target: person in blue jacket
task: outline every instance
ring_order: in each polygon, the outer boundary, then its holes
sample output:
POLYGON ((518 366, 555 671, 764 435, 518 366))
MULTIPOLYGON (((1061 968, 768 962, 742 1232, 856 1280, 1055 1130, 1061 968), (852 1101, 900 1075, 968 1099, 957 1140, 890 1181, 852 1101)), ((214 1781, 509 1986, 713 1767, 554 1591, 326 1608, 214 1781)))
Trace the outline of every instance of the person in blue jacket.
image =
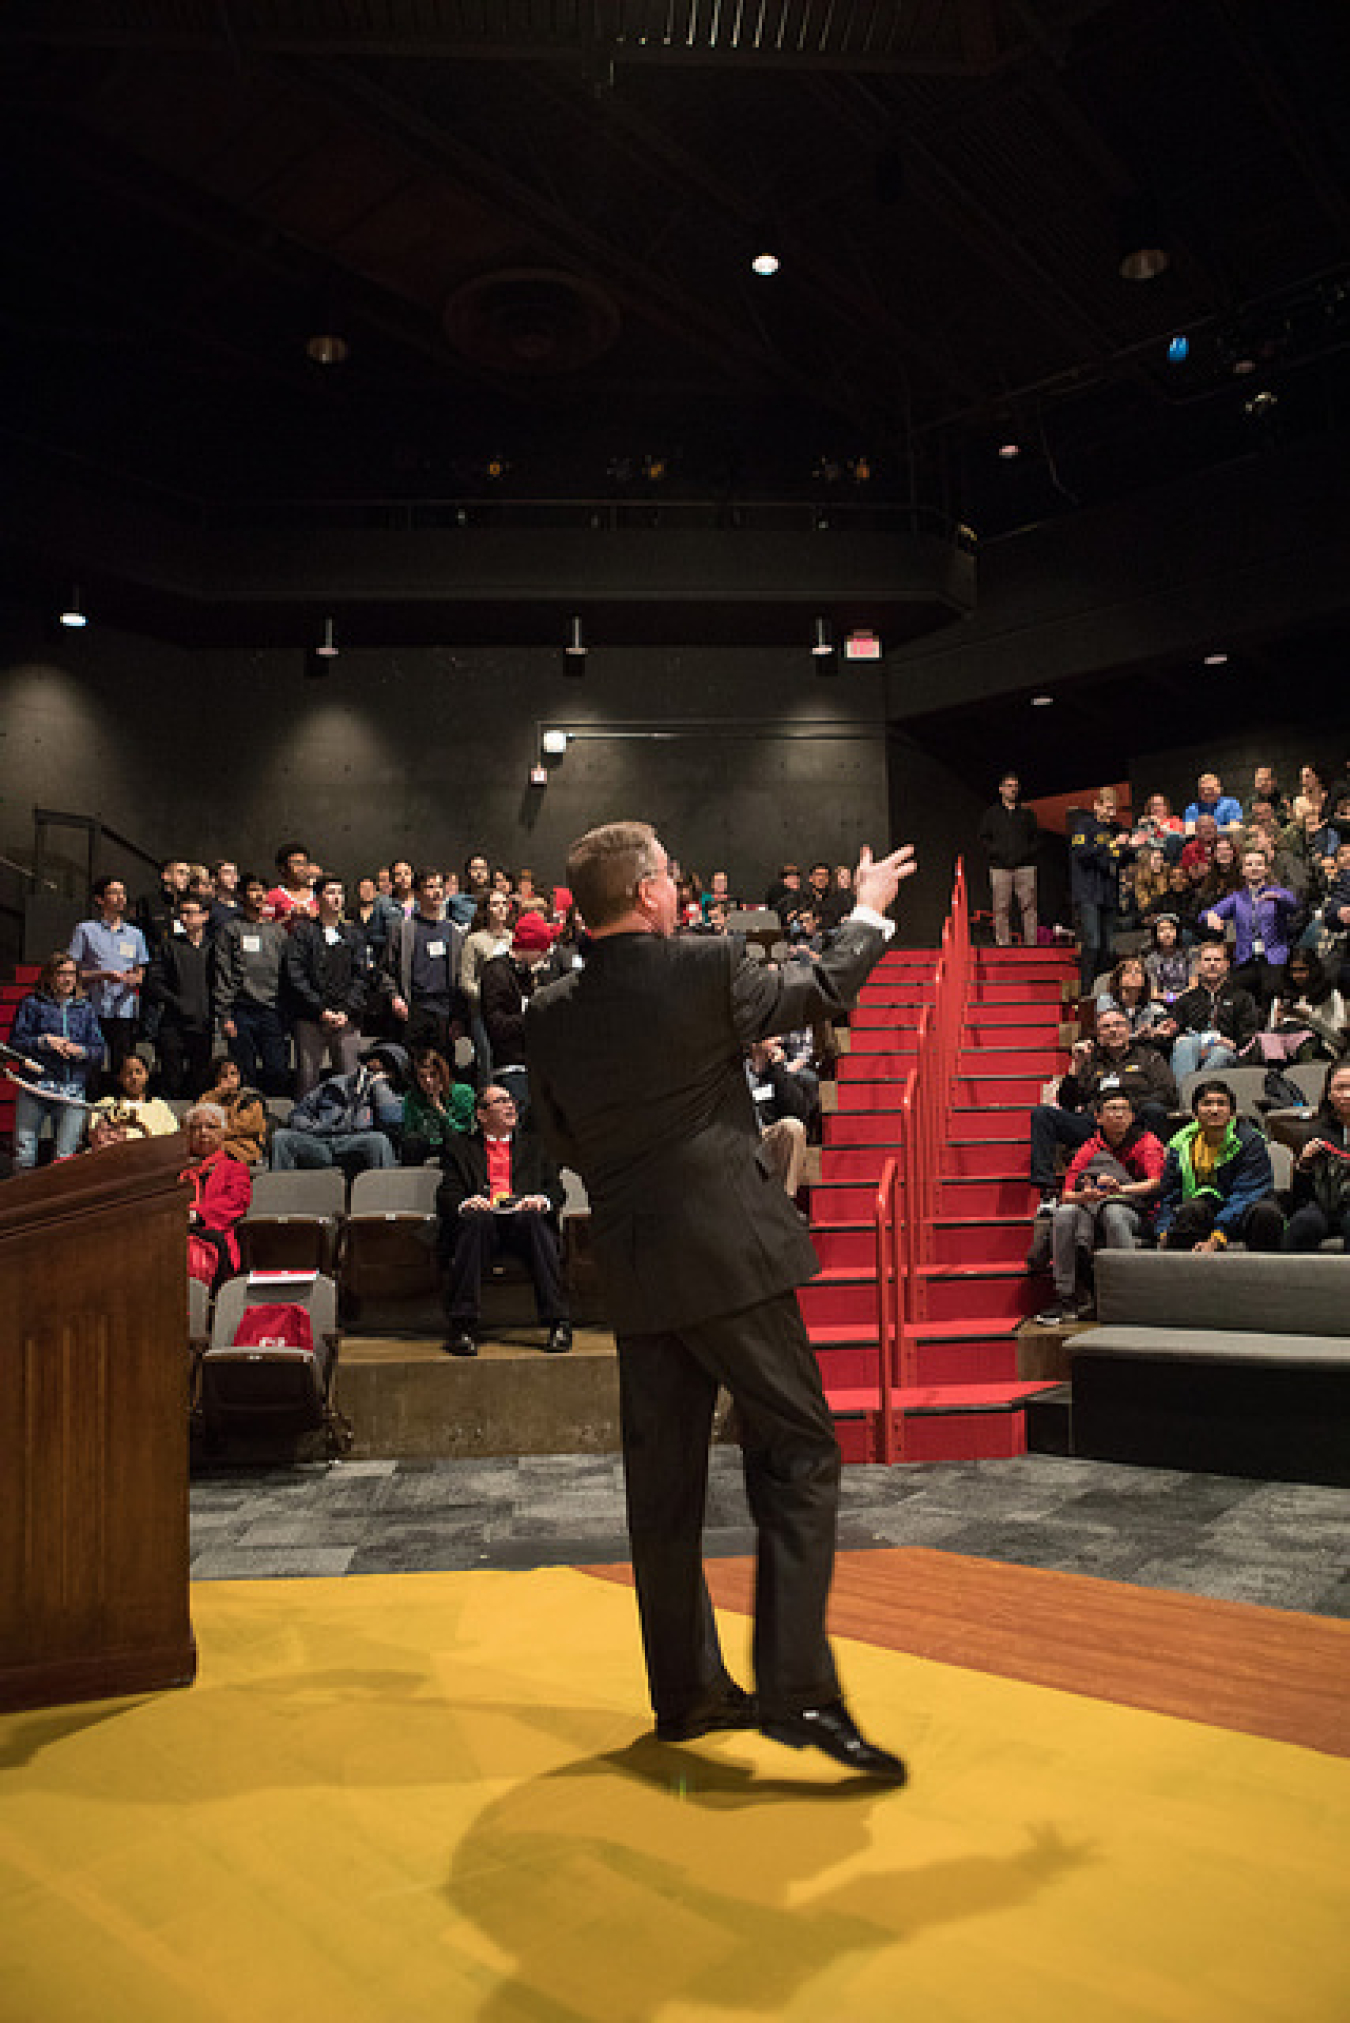
POLYGON ((1281 1248, 1285 1223, 1274 1193, 1273 1171, 1267 1141, 1256 1126, 1236 1116, 1236 1099, 1229 1085, 1220 1079, 1201 1081, 1191 1094, 1194 1119, 1169 1141, 1155 1226, 1163 1249, 1212 1252, 1240 1240, 1250 1251, 1276 1251, 1281 1248))
POLYGON ((1193 834, 1200 814, 1208 814, 1214 817, 1220 831, 1242 828, 1243 812, 1240 801, 1236 797, 1224 794, 1220 777, 1212 771, 1201 774, 1197 781, 1197 799, 1186 807, 1183 819, 1188 834, 1193 834))
POLYGON ((1109 960, 1119 907, 1121 865, 1133 856, 1127 832, 1116 820, 1117 803, 1114 788, 1104 787, 1097 792, 1091 812, 1075 808, 1069 815, 1070 865, 1070 895, 1078 916, 1080 991, 1086 997, 1105 959, 1109 960))
POLYGON ((36 987, 18 1006, 9 1040, 13 1054, 12 1073, 18 1085, 14 1139, 14 1161, 17 1171, 36 1165, 38 1139, 45 1119, 51 1119, 55 1159, 67 1159, 77 1151, 89 1108, 85 1099, 89 1082, 102 1065, 105 1039, 90 1000, 80 991, 76 961, 65 949, 49 955, 41 970, 36 987))

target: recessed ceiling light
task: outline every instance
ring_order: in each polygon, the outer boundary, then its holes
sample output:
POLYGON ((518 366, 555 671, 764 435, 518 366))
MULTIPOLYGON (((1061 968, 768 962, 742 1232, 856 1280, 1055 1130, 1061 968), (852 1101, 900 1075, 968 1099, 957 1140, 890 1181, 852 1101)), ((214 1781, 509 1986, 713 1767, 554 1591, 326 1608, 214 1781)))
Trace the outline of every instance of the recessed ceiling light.
POLYGON ((756 275, 766 278, 774 276, 779 272, 781 263, 778 255, 766 250, 755 255, 751 262, 752 270, 756 275))
POLYGON ((1225 651, 1215 651, 1205 655, 1203 661, 1204 665, 1213 667, 1227 664, 1230 655, 1225 651))
POLYGON ((1046 694, 1038 694, 1031 698, 1031 706, 1036 707, 1052 706, 1054 700, 1053 696, 1046 694))

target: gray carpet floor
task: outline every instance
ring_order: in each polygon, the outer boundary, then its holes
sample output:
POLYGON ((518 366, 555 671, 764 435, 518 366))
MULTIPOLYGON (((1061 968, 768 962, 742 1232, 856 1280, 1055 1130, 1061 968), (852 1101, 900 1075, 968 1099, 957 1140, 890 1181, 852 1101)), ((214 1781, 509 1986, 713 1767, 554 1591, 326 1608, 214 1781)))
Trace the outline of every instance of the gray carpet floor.
MULTIPOLYGON (((918 1547, 1341 1618, 1350 1618, 1350 1490, 1165 1471, 1031 1454, 1015 1460, 845 1468, 840 1548, 918 1547)), ((192 1572, 195 1579, 302 1577, 611 1562, 627 1558, 621 1468, 617 1456, 565 1455, 425 1463, 375 1460, 203 1473, 192 1485, 192 1572)), ((708 1555, 746 1555, 755 1545, 735 1449, 717 1447, 712 1454, 706 1537, 708 1555)))

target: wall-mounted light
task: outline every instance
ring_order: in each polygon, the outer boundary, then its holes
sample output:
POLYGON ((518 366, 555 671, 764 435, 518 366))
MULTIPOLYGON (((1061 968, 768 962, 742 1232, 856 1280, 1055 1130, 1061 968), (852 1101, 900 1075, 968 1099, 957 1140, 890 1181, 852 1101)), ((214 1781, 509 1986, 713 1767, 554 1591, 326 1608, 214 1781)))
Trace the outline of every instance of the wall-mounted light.
POLYGON ((529 775, 529 785, 531 789, 539 790, 546 789, 549 783, 548 769, 542 763, 531 767, 529 775))
POLYGON ((70 595, 59 614, 59 621, 62 626, 72 629, 83 629, 88 623, 87 615, 83 612, 79 587, 74 586, 70 595))
POLYGON ((339 650, 335 638, 334 622, 331 616, 325 619, 322 639, 314 649, 319 656, 326 659, 338 658, 339 650))
POLYGON ((833 628, 830 621, 826 618, 818 616, 815 620, 814 639, 811 650, 813 655, 819 658, 831 657, 835 651, 833 628))
POLYGON ((564 673, 573 676, 581 676, 585 671, 587 649, 581 616, 575 614, 569 621, 567 641, 564 647, 564 673))
POLYGON ((543 732, 541 739, 541 749, 545 755, 559 757, 565 754, 568 746, 568 737, 566 731, 559 729, 548 729, 543 732))

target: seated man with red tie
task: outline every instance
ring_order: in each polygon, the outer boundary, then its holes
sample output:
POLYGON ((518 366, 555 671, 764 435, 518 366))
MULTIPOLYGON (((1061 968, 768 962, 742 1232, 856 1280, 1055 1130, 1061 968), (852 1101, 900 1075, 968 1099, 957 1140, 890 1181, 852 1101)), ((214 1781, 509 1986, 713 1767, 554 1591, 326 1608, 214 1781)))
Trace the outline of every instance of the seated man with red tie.
POLYGON ((436 1195, 440 1227, 438 1250, 446 1269, 447 1354, 468 1357, 477 1355, 476 1333, 482 1276, 505 1248, 522 1257, 531 1271, 540 1321, 547 1330, 546 1349, 559 1354, 572 1348, 572 1336, 567 1295, 562 1273, 558 1215, 565 1197, 558 1170, 530 1129, 519 1130, 516 1102, 507 1089, 491 1083, 475 1099, 475 1130, 450 1141, 443 1154, 445 1177, 436 1195))

